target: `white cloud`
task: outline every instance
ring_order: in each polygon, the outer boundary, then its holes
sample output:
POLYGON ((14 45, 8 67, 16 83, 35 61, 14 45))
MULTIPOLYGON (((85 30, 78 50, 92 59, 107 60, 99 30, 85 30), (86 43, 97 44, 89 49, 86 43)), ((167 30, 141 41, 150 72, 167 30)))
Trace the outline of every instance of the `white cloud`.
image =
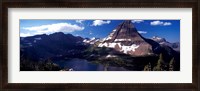
POLYGON ((143 20, 133 20, 130 22, 135 23, 140 23, 145 21, 143 20))
POLYGON ((159 25, 162 26, 167 26, 171 25, 171 22, 167 22, 157 21, 153 21, 149 23, 153 26, 159 25))
POLYGON ((20 37, 27 37, 32 35, 29 33, 20 33, 20 37))
POLYGON ((156 26, 154 25, 162 25, 164 23, 160 21, 153 21, 149 24, 156 26))
POLYGON ((100 26, 104 24, 110 24, 112 22, 108 20, 107 21, 101 20, 96 20, 92 22, 94 23, 90 26, 100 26))
POLYGON ((146 31, 138 31, 138 33, 142 34, 146 34, 148 32, 146 31))
POLYGON ((76 20, 77 23, 83 24, 83 21, 86 21, 84 20, 76 20))
POLYGON ((166 22, 162 25, 167 26, 171 25, 171 23, 170 22, 166 22))
POLYGON ((55 32, 59 32, 70 33, 71 32, 84 30, 84 27, 79 26, 75 24, 65 23, 58 23, 54 24, 44 25, 39 26, 27 27, 23 27, 24 30, 27 30, 33 32, 32 35, 39 34, 50 34, 55 32))

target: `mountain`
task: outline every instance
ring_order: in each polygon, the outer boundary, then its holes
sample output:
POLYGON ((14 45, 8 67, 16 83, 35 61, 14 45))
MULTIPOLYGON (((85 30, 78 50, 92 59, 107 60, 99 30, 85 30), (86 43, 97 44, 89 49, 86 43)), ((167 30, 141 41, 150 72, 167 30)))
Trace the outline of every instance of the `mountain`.
POLYGON ((32 36, 30 37, 21 37, 20 40, 20 51, 22 54, 23 55, 27 55, 25 56, 36 60, 41 59, 49 58, 57 56, 70 55, 74 55, 79 54, 83 51, 82 50, 86 49, 86 47, 83 43, 83 38, 79 37, 80 36, 76 37, 70 34, 65 34, 61 32, 58 32, 48 35, 45 34, 32 36))
POLYGON ((170 47, 174 49, 172 50, 179 51, 180 51, 180 43, 178 42, 172 43, 168 42, 165 38, 161 38, 157 36, 153 36, 153 38, 150 38, 153 40, 157 42, 161 45, 165 45, 170 47))
MULTIPOLYGON (((143 70, 145 66, 150 67, 149 70, 159 70, 157 71, 173 69, 174 70, 180 70, 180 53, 177 51, 175 51, 173 46, 163 38, 160 38, 156 37, 152 39, 145 38, 139 34, 136 28, 130 20, 126 20, 117 26, 107 37, 102 40, 104 41, 99 41, 96 43, 98 48, 97 47, 98 51, 94 51, 93 54, 97 53, 99 55, 105 55, 105 57, 104 58, 96 56, 95 55, 95 60, 97 59, 101 61, 108 60, 108 58, 111 62, 111 64, 116 64, 124 67, 130 70, 143 70), (102 53, 98 53, 99 50, 103 52, 102 53), (114 62, 112 61, 111 60, 115 60, 114 62), (168 65, 173 65, 173 68, 172 66, 168 65), (124 53, 122 54, 119 53, 124 53)), ((91 49, 95 49, 96 48, 91 48, 91 49)))
POLYGON ((96 38, 94 37, 90 39, 89 38, 85 38, 83 41, 84 43, 89 44, 94 44, 100 40, 100 38, 96 38))
POLYGON ((104 42, 99 43, 98 47, 106 47, 113 48, 120 52, 134 56, 138 56, 153 55, 159 51, 160 49, 160 45, 156 42, 152 40, 148 39, 145 38, 140 35, 137 30, 133 24, 130 20, 126 20, 117 26, 103 41, 104 42))
POLYGON ((161 38, 157 36, 153 36, 151 39, 159 43, 166 42, 167 42, 165 38, 161 38))

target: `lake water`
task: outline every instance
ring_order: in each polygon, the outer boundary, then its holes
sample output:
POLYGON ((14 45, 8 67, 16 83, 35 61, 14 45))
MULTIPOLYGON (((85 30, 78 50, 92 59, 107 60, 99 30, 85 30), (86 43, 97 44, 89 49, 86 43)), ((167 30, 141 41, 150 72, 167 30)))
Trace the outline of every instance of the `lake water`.
POLYGON ((61 66, 60 67, 72 68, 74 71, 105 71, 103 70, 112 71, 126 71, 126 69, 122 67, 115 67, 111 66, 105 67, 105 66, 101 64, 97 64, 86 61, 88 60, 73 58, 75 59, 65 60, 58 60, 53 62, 57 64, 61 66))

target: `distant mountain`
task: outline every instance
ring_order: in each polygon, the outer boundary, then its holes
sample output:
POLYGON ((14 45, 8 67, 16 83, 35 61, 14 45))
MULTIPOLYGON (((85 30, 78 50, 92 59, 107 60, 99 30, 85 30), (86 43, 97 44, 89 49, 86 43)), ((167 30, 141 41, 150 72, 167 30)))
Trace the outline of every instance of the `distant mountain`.
POLYGON ((157 36, 153 36, 151 39, 159 43, 166 42, 166 39, 165 38, 161 38, 157 36))
POLYGON ((166 40, 165 38, 161 38, 157 36, 153 36, 153 38, 150 38, 153 40, 157 42, 161 45, 165 45, 170 47, 174 49, 176 51, 180 51, 180 43, 179 42, 171 43, 167 41, 166 40))
POLYGON ((83 41, 84 43, 89 44, 94 44, 100 40, 100 38, 98 38, 92 37, 94 38, 89 39, 91 38, 85 38, 83 41))
POLYGON ((57 32, 49 35, 44 34, 42 35, 37 35, 29 37, 21 37, 20 40, 20 50, 22 54, 32 58, 48 58, 58 56, 60 56, 72 54, 78 54, 82 52, 81 50, 87 49, 85 48, 87 47, 83 44, 83 40, 85 40, 81 37, 76 37, 70 34, 65 34, 61 32, 57 32))
POLYGON ((97 46, 100 47, 107 47, 116 49, 118 51, 122 52, 126 54, 129 54, 133 56, 138 56, 153 55, 159 51, 160 49, 160 45, 156 42, 152 40, 148 39, 145 38, 140 35, 135 27, 131 21, 127 20, 117 26, 108 36, 108 37, 103 40, 104 41, 97 46))

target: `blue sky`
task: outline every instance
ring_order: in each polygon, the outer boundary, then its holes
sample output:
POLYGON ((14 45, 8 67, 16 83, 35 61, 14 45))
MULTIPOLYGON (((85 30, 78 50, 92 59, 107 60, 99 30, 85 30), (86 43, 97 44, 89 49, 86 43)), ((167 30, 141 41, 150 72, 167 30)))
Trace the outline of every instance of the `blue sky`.
MULTIPOLYGON (((125 20, 31 20, 25 19, 27 20, 20 20, 20 37, 33 36, 33 35, 42 34, 51 34, 57 32, 64 32, 65 34, 69 33, 74 35, 75 36, 80 36, 86 38, 90 38, 94 37, 99 38, 103 38, 107 36, 112 30, 116 28, 116 26, 123 22, 125 20)), ((180 20, 132 20, 132 22, 135 26, 139 33, 143 36, 147 38, 152 38, 153 36, 157 36, 165 39, 170 42, 179 42, 180 40, 180 20)))

